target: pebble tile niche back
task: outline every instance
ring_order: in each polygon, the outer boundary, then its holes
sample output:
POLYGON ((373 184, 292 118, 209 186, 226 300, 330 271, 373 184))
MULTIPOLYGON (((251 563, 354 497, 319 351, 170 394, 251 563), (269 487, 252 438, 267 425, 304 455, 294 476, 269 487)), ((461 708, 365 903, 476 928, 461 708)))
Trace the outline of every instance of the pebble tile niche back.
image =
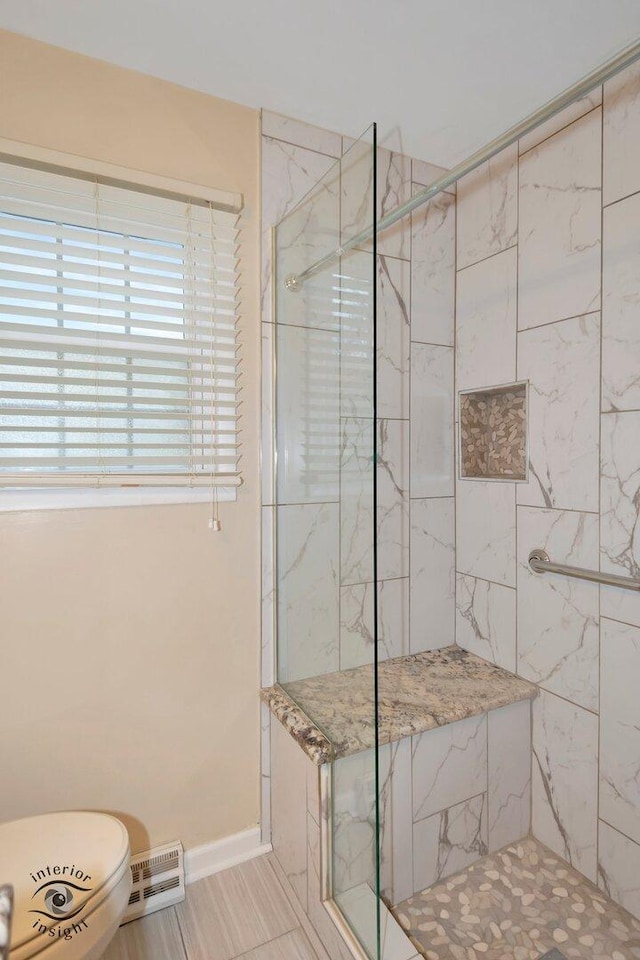
POLYGON ((468 479, 526 481, 528 477, 527 431, 528 387, 526 382, 459 392, 459 413, 460 479, 468 479))

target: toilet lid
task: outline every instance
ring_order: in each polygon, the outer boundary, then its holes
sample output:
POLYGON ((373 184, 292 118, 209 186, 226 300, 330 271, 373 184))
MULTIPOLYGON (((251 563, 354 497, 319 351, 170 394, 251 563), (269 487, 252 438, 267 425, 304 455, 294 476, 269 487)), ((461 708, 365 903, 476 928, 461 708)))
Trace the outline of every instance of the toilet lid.
POLYGON ((121 822, 108 815, 86 812, 63 812, 32 817, 0 825, 0 882, 13 884, 14 890, 14 908, 11 945, 14 949, 43 934, 43 929, 71 925, 91 899, 103 897, 115 876, 121 873, 129 858, 129 841, 127 831, 121 822))

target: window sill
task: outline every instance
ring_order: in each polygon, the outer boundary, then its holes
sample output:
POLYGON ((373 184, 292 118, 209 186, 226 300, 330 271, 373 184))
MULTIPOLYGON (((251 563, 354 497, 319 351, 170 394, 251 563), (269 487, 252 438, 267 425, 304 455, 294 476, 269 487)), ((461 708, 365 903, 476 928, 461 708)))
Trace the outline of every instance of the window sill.
MULTIPOLYGON (((73 509, 136 506, 205 503, 211 503, 211 489, 207 487, 140 487, 135 489, 102 487, 104 488, 54 488, 14 489, 0 491, 0 513, 37 510, 73 509)), ((237 500, 237 488, 218 486, 217 497, 219 502, 231 502, 237 500)))

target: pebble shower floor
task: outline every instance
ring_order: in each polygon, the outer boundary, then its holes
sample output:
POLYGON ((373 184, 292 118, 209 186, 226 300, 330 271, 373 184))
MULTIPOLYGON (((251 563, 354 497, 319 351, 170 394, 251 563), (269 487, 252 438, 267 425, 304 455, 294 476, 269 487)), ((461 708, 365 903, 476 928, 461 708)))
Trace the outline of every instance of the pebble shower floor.
POLYGON ((537 841, 530 838, 482 859, 466 870, 398 904, 394 913, 421 953, 429 960, 555 960, 592 960, 640 960, 640 922, 614 903, 601 891, 537 841))

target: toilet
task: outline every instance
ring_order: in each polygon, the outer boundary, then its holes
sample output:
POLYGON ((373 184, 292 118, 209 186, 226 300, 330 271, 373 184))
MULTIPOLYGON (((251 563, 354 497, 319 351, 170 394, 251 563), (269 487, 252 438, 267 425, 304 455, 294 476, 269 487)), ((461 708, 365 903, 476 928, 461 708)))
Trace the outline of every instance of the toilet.
POLYGON ((130 851, 128 834, 123 824, 114 817, 98 813, 77 811, 53 813, 0 824, 0 883, 10 883, 14 889, 14 903, 9 960, 99 960, 116 932, 128 902, 131 890, 130 851))

